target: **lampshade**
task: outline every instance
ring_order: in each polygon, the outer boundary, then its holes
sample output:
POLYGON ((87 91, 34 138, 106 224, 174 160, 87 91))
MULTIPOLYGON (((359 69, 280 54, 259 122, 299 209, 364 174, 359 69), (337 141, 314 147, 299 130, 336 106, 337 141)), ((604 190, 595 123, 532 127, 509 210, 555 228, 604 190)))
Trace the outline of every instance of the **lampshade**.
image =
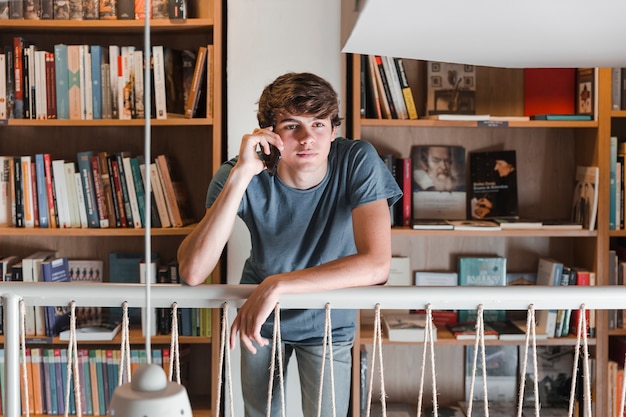
POLYGON ((130 383, 126 383, 117 387, 113 393, 107 415, 111 417, 161 417, 184 416, 192 417, 191 405, 185 388, 181 385, 167 380, 165 373, 161 367, 153 364, 147 364, 137 368, 130 383))
POLYGON ((560 67, 626 67, 626 49, 622 43, 626 36, 626 26, 622 23, 626 12, 626 2, 619 0, 528 0, 521 1, 499 0, 345 0, 342 9, 342 38, 343 52, 381 55, 426 60, 487 66, 517 68, 560 67))

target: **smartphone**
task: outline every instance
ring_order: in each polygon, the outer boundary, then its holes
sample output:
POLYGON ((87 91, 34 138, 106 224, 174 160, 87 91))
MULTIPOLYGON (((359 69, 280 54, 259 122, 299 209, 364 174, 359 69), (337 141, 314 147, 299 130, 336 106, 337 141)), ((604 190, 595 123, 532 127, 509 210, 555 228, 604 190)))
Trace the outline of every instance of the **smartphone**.
POLYGON ((270 144, 270 155, 266 154, 261 150, 261 158, 267 170, 270 175, 274 175, 276 171, 277 166, 281 156, 280 152, 276 146, 270 144))

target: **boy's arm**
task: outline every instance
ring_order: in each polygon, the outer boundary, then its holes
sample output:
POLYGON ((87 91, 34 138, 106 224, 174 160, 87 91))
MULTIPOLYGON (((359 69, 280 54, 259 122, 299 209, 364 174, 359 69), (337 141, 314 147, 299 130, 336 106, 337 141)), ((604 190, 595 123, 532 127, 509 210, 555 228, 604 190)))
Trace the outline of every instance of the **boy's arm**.
POLYGON ((235 345, 237 332, 239 331, 242 343, 252 352, 256 351, 251 342, 264 346, 269 342, 260 335, 261 327, 275 306, 282 294, 317 292, 342 288, 373 285, 385 283, 388 277, 391 260, 391 236, 389 210, 386 200, 379 200, 358 207, 352 211, 355 244, 357 248, 357 253, 312 268, 269 276, 255 289, 239 311, 231 329, 231 346, 235 345))

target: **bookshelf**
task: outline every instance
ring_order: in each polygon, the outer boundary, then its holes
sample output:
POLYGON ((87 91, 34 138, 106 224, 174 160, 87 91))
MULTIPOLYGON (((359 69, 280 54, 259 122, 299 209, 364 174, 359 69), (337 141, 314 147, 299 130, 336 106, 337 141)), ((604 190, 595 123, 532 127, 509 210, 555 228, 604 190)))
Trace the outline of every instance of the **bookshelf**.
MULTIPOLYGON (((223 159, 222 136, 224 16, 222 0, 190 2, 186 20, 151 19, 151 45, 162 45, 175 49, 190 49, 196 51, 200 45, 213 45, 213 70, 211 77, 212 92, 207 101, 212 103, 212 116, 187 119, 181 114, 169 113, 165 120, 151 119, 151 158, 163 153, 175 160, 177 168, 188 191, 193 218, 197 221, 203 217, 206 185, 223 159)), ((127 150, 134 156, 144 154, 144 121, 140 119, 130 120, 43 120, 9 119, 0 121, 1 136, 0 155, 34 155, 38 153, 50 153, 53 158, 77 162, 77 152, 89 150, 113 153, 127 150)), ((0 256, 16 255, 22 258, 38 250, 55 249, 58 255, 76 259, 103 259, 105 282, 109 276, 108 253, 113 252, 141 253, 144 249, 144 229, 120 228, 83 228, 57 229, 0 227, 0 256)), ((144 20, 3 20, 0 29, 0 46, 12 45, 14 36, 23 37, 42 50, 53 51, 55 44, 131 45, 143 51, 144 20)), ((190 349, 189 360, 203 365, 190 367, 190 383, 188 388, 195 414, 210 417, 217 388, 218 362, 218 336, 219 314, 212 314, 212 337, 180 337, 180 343, 190 349)), ((155 228, 151 230, 153 251, 158 253, 161 261, 166 262, 175 259, 178 245, 193 228, 193 224, 177 228, 155 228)), ((169 348, 169 336, 155 336, 151 345, 161 348, 169 348)), ((131 344, 140 349, 144 341, 140 331, 131 333, 131 344)), ((119 338, 100 346, 111 349, 119 349, 119 338)), ((219 265, 211 276, 214 283, 222 282, 219 265)), ((68 344, 55 338, 49 346, 62 348, 68 344)), ((78 344, 90 349, 92 343, 78 344)))
MULTIPOLYGON (((611 68, 597 68, 596 89, 597 107, 594 120, 581 122, 510 121, 492 126, 481 126, 475 121, 442 121, 423 118, 426 110, 426 62, 403 59, 420 119, 414 120, 379 119, 365 117, 362 108, 363 68, 364 61, 360 55, 349 55, 347 68, 348 104, 348 137, 371 141, 381 153, 409 157, 411 145, 464 145, 466 152, 477 151, 515 149, 517 153, 520 216, 528 218, 548 219, 569 218, 576 165, 600 166, 599 204, 596 230, 506 230, 489 232, 413 230, 407 227, 392 227, 392 246, 394 255, 411 257, 411 270, 438 271, 456 270, 458 256, 507 256, 507 272, 536 272, 538 257, 549 256, 568 264, 596 271, 597 285, 607 285, 609 237, 625 236, 623 231, 609 231, 609 135, 626 134, 623 111, 611 111, 611 68)), ((489 114, 493 116, 524 116, 524 70, 476 67, 476 114, 489 114)), ((416 377, 420 364, 416 357, 421 357, 421 346, 408 343, 386 343, 384 349, 387 400, 415 403, 418 383, 416 377)), ((464 399, 463 341, 457 341, 440 328, 436 345, 438 385, 440 389, 439 404, 455 403, 464 399)), ((593 398, 596 417, 608 414, 607 400, 611 387, 607 384, 608 339, 609 335, 606 311, 597 311, 596 337, 589 340, 591 355, 596 362, 593 398)), ((362 343, 371 351, 373 317, 362 311, 361 324, 355 340, 355 353, 362 343)), ((576 340, 571 337, 536 341, 543 345, 574 345, 576 340)), ((353 363, 353 381, 359 381, 359 355, 355 355, 353 363)), ((360 398, 360 387, 353 384, 353 398, 360 398)), ((359 404, 357 399, 353 404, 353 416, 359 416, 359 404)), ((504 344, 513 342, 489 341, 488 344, 504 344)), ((424 398, 426 406, 430 404, 430 396, 424 398)))

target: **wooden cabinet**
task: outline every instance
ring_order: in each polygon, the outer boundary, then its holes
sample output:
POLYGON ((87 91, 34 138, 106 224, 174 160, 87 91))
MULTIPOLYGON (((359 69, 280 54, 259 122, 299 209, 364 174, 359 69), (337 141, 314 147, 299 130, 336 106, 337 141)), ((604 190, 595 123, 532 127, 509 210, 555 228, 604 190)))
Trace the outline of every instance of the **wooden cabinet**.
MULTIPOLYGON (((556 230, 506 230, 490 232, 448 231, 419 231, 404 227, 394 227, 392 231, 393 255, 411 257, 411 270, 442 271, 456 271, 457 256, 503 256, 507 258, 507 272, 536 272, 538 258, 548 256, 561 260, 564 264, 582 267, 596 272, 598 285, 607 285, 609 236, 623 236, 623 232, 609 232, 609 139, 611 132, 611 118, 622 116, 623 112, 611 112, 611 69, 597 69, 597 108, 594 120, 579 122, 545 121, 511 121, 490 126, 480 126, 476 121, 442 121, 423 118, 425 105, 425 63, 404 59, 420 118, 415 120, 372 119, 361 116, 362 85, 361 56, 355 55, 348 58, 349 115, 348 120, 349 136, 372 142, 382 154, 410 157, 411 145, 463 145, 467 151, 515 149, 517 156, 519 208, 521 217, 543 219, 564 219, 570 217, 576 165, 600 166, 599 202, 597 230, 560 231, 556 230)), ((524 70, 476 67, 476 114, 489 114, 493 116, 520 116, 524 114, 524 70)), ((388 399, 416 403, 419 370, 420 346, 388 343, 384 346, 385 354, 386 384, 388 399)), ((438 370, 439 404, 464 400, 464 378, 463 343, 440 330, 436 347, 438 370)), ((607 415, 607 380, 608 330, 605 311, 597 311, 597 336, 590 340, 592 356, 596 361, 594 404, 596 416, 607 415)), ((355 343, 355 352, 362 343, 371 348, 371 328, 373 321, 362 314, 362 324, 355 343)), ((575 338, 560 338, 537 342, 542 344, 575 345, 575 338)), ((353 415, 358 416, 359 387, 354 387, 353 415)), ((359 381, 359 357, 354 355, 354 381, 359 381)), ((619 121, 614 121, 614 130, 618 129, 619 121)))
MULTIPOLYGON (((205 210, 204 204, 207 185, 223 158, 222 122, 223 38, 223 3, 219 0, 191 2, 187 20, 151 20, 151 44, 196 51, 201 46, 213 45, 213 70, 210 75, 212 116, 188 119, 179 114, 169 114, 166 120, 151 119, 151 158, 164 154, 174 159, 189 194, 192 213, 196 221, 201 220, 205 210)), ((0 121, 0 155, 34 155, 38 153, 50 153, 53 158, 77 162, 77 152, 91 150, 112 153, 128 150, 133 156, 144 155, 144 120, 40 120, 10 119, 0 121)), ((0 231, 0 245, 2 256, 13 255, 24 257, 37 250, 54 249, 59 255, 75 259, 104 259, 104 276, 108 277, 108 254, 113 251, 143 253, 145 229, 99 228, 57 229, 3 227, 0 231)), ((55 44, 131 45, 144 50, 144 20, 3 20, 0 26, 0 46, 12 45, 14 37, 18 36, 28 40, 42 50, 53 51, 55 44)), ((212 342, 218 338, 219 314, 213 314, 213 337, 186 340, 193 348, 193 380, 189 388, 195 412, 201 415, 210 415, 217 382, 217 350, 212 342), (199 406, 193 397, 201 400, 199 406)), ((193 224, 178 228, 156 228, 151 230, 152 249, 164 261, 175 259, 178 245, 193 228, 193 224)), ((167 347, 170 340, 162 337, 152 342, 167 347)), ((220 272, 218 267, 211 278, 215 283, 220 283, 220 272)))

